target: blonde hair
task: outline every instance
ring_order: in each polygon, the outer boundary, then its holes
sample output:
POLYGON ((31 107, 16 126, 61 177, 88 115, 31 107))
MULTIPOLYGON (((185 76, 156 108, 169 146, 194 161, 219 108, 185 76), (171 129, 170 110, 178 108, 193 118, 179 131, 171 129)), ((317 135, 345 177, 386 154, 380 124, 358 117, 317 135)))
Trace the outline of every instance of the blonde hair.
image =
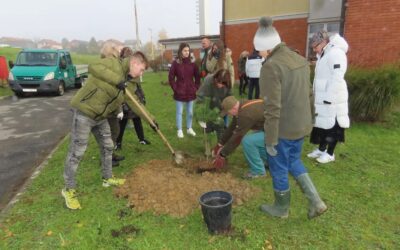
POLYGON ((104 44, 100 51, 101 58, 113 57, 118 58, 119 58, 120 54, 120 48, 121 46, 116 44, 116 43, 110 41, 105 43, 104 44))

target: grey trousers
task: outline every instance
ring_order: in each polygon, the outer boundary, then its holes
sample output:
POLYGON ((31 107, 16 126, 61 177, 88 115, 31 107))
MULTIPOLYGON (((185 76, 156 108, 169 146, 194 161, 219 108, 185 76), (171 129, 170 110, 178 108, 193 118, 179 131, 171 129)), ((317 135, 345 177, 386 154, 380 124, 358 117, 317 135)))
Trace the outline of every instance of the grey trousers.
POLYGON ((102 174, 103 178, 107 179, 112 177, 112 154, 114 146, 111 137, 110 128, 107 119, 99 121, 93 120, 77 110, 73 110, 73 117, 71 135, 71 140, 67 156, 64 167, 64 179, 66 188, 76 188, 76 181, 75 176, 80 162, 87 147, 91 131, 95 137, 100 149, 102 174))

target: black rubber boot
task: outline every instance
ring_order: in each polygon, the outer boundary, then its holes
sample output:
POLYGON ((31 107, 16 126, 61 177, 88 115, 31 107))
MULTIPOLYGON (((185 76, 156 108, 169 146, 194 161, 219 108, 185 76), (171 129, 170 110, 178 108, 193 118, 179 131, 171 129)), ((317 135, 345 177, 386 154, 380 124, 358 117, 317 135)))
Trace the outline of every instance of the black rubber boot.
POLYGON ((261 205, 260 210, 272 216, 282 218, 287 218, 289 214, 290 198, 290 190, 284 191, 280 191, 274 190, 275 201, 273 205, 269 205, 265 204, 261 205))
POLYGON ((320 197, 311 179, 308 174, 308 172, 297 177, 297 181, 299 184, 302 190, 309 202, 308 217, 310 219, 314 218, 324 213, 327 209, 327 207, 320 197))
POLYGON ((124 160, 126 158, 124 156, 120 156, 113 153, 112 158, 112 160, 117 162, 120 161, 124 160))

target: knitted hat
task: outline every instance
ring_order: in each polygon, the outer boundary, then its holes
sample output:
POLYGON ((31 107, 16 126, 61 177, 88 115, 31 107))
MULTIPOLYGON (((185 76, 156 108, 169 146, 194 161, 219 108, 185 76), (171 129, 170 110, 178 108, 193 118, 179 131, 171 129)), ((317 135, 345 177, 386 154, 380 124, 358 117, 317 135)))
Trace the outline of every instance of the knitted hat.
POLYGON ((235 106, 238 101, 237 100, 234 96, 228 96, 222 101, 221 108, 220 116, 223 117, 228 114, 229 111, 235 106))
POLYGON ((281 38, 280 38, 279 34, 272 25, 273 22, 271 17, 262 17, 259 21, 259 26, 253 40, 254 46, 256 50, 261 51, 271 50, 272 49, 281 42, 281 38))
POLYGON ((316 32, 311 39, 311 46, 313 47, 323 42, 324 41, 329 41, 329 37, 328 32, 324 30, 319 30, 321 31, 316 32))

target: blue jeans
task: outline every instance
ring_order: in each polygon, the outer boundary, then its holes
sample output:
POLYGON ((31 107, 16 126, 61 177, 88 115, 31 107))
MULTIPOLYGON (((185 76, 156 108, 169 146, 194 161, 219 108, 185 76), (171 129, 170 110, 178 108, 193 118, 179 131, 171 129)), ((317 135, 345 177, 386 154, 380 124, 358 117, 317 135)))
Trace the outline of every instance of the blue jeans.
POLYGON ((265 169, 264 164, 267 160, 267 155, 265 145, 265 135, 264 131, 257 131, 253 133, 249 133, 243 137, 242 142, 243 149, 245 157, 250 167, 250 173, 257 175, 262 175, 266 173, 265 169))
POLYGON ((178 130, 182 130, 182 119, 183 109, 183 105, 186 104, 186 125, 187 129, 192 128, 193 110, 194 101, 185 102, 177 101, 176 102, 176 125, 178 130))
POLYGON ((294 140, 279 139, 278 145, 274 146, 277 151, 277 155, 275 156, 268 155, 268 159, 270 171, 272 177, 273 183, 273 188, 277 191, 285 191, 289 189, 288 172, 296 179, 301 174, 307 173, 307 170, 304 165, 301 159, 301 154, 304 138, 300 139, 294 140))

